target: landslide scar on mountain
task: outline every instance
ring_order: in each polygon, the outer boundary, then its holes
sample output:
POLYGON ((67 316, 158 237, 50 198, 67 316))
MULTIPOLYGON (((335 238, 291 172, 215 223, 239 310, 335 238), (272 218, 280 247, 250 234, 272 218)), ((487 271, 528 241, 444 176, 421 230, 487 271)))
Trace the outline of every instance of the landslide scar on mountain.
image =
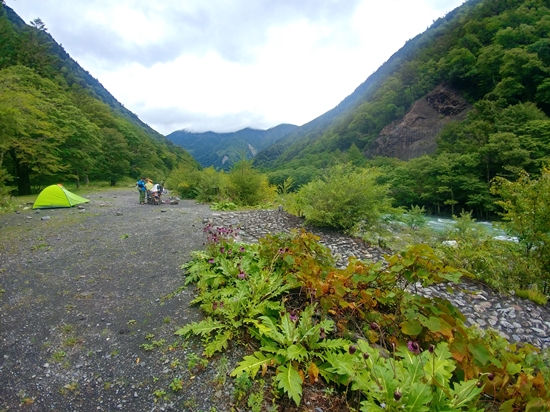
POLYGON ((434 152, 436 148, 436 138, 443 126, 452 121, 464 120, 471 107, 459 93, 446 85, 439 85, 424 97, 416 101, 404 117, 391 123, 383 129, 378 137, 366 154, 370 157, 377 156, 396 157, 402 160, 407 160, 434 152))

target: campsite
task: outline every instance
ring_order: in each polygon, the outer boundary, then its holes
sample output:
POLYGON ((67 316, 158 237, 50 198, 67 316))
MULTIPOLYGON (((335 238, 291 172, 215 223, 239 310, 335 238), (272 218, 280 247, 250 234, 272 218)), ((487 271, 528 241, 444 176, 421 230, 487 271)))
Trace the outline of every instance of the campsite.
MULTIPOLYGON (((3 356, 0 366, 0 396, 2 410, 44 410, 117 410, 124 404, 124 410, 140 411, 149 410, 155 405, 153 393, 157 388, 166 388, 177 372, 166 360, 201 352, 192 346, 165 354, 161 351, 145 351, 141 345, 164 341, 167 347, 175 341, 173 334, 175 327, 200 316, 197 308, 189 308, 190 292, 186 291, 171 299, 164 299, 181 286, 181 264, 189 258, 189 253, 202 247, 203 242, 202 219, 212 213, 207 206, 190 201, 156 207, 143 207, 138 204, 136 192, 133 188, 89 194, 89 201, 80 208, 30 209, 0 215, 0 294, 4 295, 5 305, 0 315, 3 356)), ((193 381, 189 389, 195 392, 196 403, 217 401, 210 383, 217 369, 213 367, 193 381)))
POLYGON ((33 209, 65 208, 89 202, 89 200, 73 193, 68 190, 61 184, 57 184, 55 185, 51 185, 42 190, 33 204, 33 209))

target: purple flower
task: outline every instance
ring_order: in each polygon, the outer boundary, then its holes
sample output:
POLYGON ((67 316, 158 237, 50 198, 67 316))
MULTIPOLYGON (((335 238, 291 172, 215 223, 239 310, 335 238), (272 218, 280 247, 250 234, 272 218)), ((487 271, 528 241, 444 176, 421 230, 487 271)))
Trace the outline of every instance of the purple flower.
POLYGON ((294 322, 296 322, 298 319, 298 317, 296 313, 294 312, 296 311, 292 311, 290 314, 290 320, 294 322))
POLYGON ((413 353, 418 355, 420 352, 420 348, 417 342, 411 341, 410 340, 407 344, 407 348, 413 353))
POLYGON ((241 271, 238 275, 239 278, 242 279, 246 278, 246 274, 245 273, 241 271))
POLYGON ((215 263, 215 259, 214 258, 210 258, 208 262, 208 263, 213 264, 215 263))
POLYGON ((245 252, 245 249, 242 245, 239 250, 242 254, 243 253, 245 252))

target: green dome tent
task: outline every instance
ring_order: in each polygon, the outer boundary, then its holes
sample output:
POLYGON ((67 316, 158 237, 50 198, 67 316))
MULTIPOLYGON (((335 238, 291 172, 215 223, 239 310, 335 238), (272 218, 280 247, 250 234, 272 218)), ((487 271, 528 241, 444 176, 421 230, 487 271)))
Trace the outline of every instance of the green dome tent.
POLYGON ((89 202, 89 199, 84 198, 73 193, 64 188, 61 184, 49 186, 42 190, 33 205, 33 209, 59 208, 70 207, 79 204, 89 202))

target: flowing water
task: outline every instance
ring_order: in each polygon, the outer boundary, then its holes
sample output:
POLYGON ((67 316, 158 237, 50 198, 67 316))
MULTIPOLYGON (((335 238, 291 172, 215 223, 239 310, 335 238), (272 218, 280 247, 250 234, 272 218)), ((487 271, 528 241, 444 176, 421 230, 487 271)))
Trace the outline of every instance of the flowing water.
MULTIPOLYGON (((426 216, 428 226, 438 232, 443 232, 453 228, 456 224, 455 220, 449 218, 433 216, 426 216)), ((517 241, 517 238, 511 237, 507 235, 505 231, 496 225, 491 222, 487 221, 475 221, 475 223, 481 227, 489 234, 493 235, 494 238, 502 240, 517 241)))

